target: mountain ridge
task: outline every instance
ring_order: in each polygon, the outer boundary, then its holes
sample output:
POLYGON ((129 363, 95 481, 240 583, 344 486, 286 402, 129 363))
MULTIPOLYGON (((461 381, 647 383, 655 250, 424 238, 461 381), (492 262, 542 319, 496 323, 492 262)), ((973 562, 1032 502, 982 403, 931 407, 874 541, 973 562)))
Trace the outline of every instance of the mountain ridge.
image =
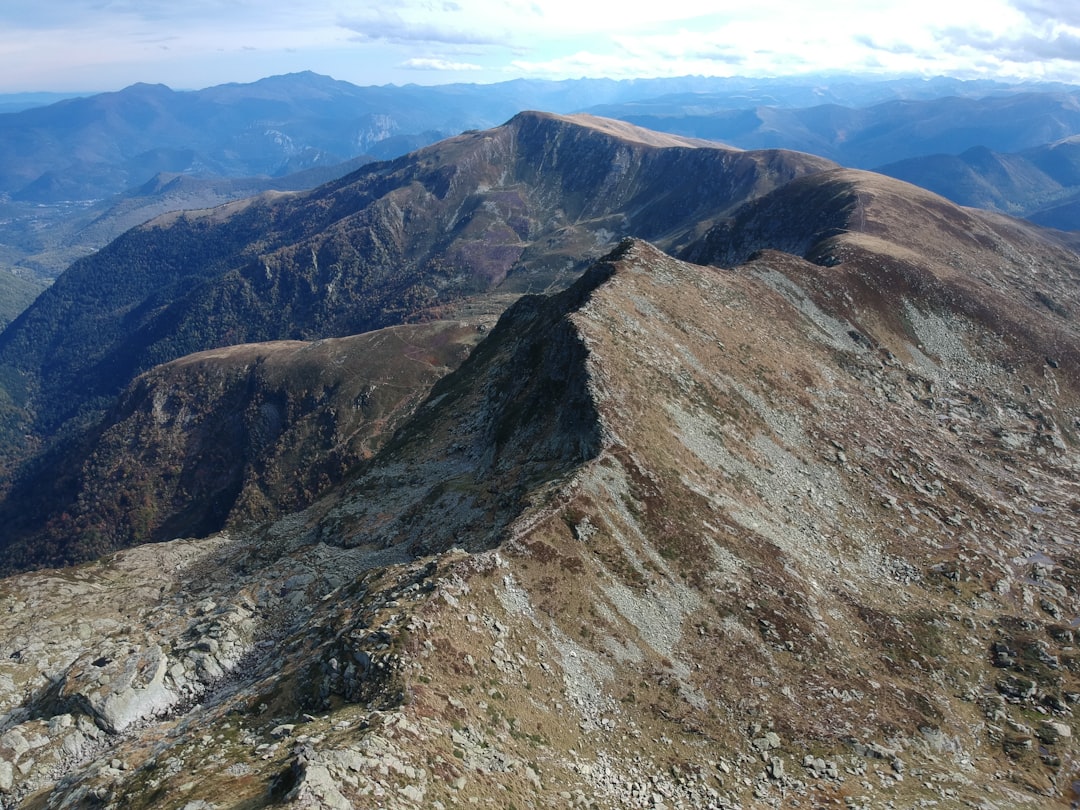
MULTIPOLYGON (((287 174, 327 168, 367 152, 374 159, 391 159, 464 130, 490 128, 524 109, 550 109, 561 113, 602 112, 661 129, 681 128, 745 148, 777 147, 801 149, 867 168, 926 153, 988 147, 998 152, 1027 147, 1068 132, 1070 86, 1043 83, 1014 85, 945 79, 868 81, 837 75, 769 80, 684 78, 657 80, 516 81, 486 85, 360 87, 308 72, 268 77, 257 82, 178 91, 159 85, 140 85, 109 93, 68 99, 66 106, 44 105, 0 117, 8 150, 0 158, 0 265, 51 280, 76 259, 102 247, 124 225, 138 225, 139 208, 132 206, 130 193, 160 172, 183 174, 207 184, 207 189, 147 201, 143 219, 165 210, 198 207, 263 186, 288 187, 287 174), (973 119, 986 124, 981 131, 968 126, 973 119), (243 178, 239 188, 224 181, 243 178)), ((980 175, 966 164, 946 160, 952 190, 941 188, 942 178, 911 167, 897 169, 962 203, 994 206, 1013 214, 1026 213, 1046 225, 1067 229, 1076 224, 1074 207, 1054 179, 1061 168, 1051 159, 1032 168, 1023 157, 1021 171, 980 175)))
MULTIPOLYGON (((156 219, 129 236, 128 252, 162 269, 177 256, 175 238, 186 238, 193 247, 210 238, 237 243, 241 262, 215 280, 217 258, 210 257, 202 287, 171 301, 159 278, 146 277, 160 296, 137 304, 112 330, 147 311, 143 327, 119 335, 112 358, 74 340, 79 321, 49 313, 52 294, 85 304, 86 296, 58 288, 27 316, 64 321, 54 340, 29 339, 33 332, 20 323, 0 337, 0 358, 18 354, 21 339, 55 364, 69 351, 84 365, 73 378, 77 393, 63 395, 79 421, 70 422, 63 443, 86 431, 120 430, 120 423, 99 422, 114 393, 93 387, 103 367, 122 361, 152 367, 146 336, 172 341, 168 328, 206 329, 212 312, 218 329, 228 325, 229 297, 247 289, 274 320, 294 331, 259 332, 253 311, 233 319, 250 331, 212 335, 211 345, 256 339, 320 339, 327 336, 297 303, 329 310, 341 306, 333 291, 351 283, 339 270, 319 276, 337 254, 317 245, 328 226, 333 240, 354 253, 363 241, 384 266, 415 262, 419 284, 432 291, 431 269, 444 280, 448 262, 469 267, 474 276, 436 305, 423 304, 405 319, 434 320, 450 316, 475 324, 488 323, 524 291, 564 287, 580 272, 569 256, 598 254, 617 231, 652 236, 679 258, 702 264, 740 266, 765 253, 780 251, 810 261, 797 275, 819 288, 836 289, 836 277, 844 280, 845 298, 879 302, 901 291, 918 291, 932 309, 964 314, 991 325, 1018 368, 1040 369, 1050 362, 1068 370, 1078 365, 1068 320, 1080 307, 1075 287, 1058 279, 1043 281, 1029 271, 1032 263, 1055 267, 1076 281, 1075 254, 1019 221, 959 208, 935 195, 895 180, 779 152, 745 152, 628 130, 627 125, 583 117, 525 112, 498 130, 462 135, 410 157, 360 170, 314 192, 264 197, 156 219), (244 222, 277 223, 278 235, 262 238, 255 261, 242 240, 219 235, 246 232, 244 222), (307 302, 275 291, 298 267, 308 274, 307 302), (289 212, 314 204, 318 218, 298 231, 289 212), (147 249, 160 234, 171 235, 158 259, 147 249), (420 205, 441 214, 430 220, 407 220, 420 205), (1015 295, 1048 317, 1034 320, 1028 308, 1017 313, 1015 295), (305 256, 294 266, 273 257, 305 256)), ((95 498, 96 508, 64 506, 106 485, 106 476, 89 473, 75 488, 56 495, 49 469, 58 459, 46 455, 12 478, 6 546, 33 565, 36 557, 27 550, 40 543, 42 560, 83 559, 90 549, 111 548, 168 536, 171 517, 199 507, 201 497, 185 496, 172 503, 129 476, 148 493, 141 512, 155 517, 133 522, 114 497, 95 498), (17 506, 28 498, 40 504, 29 521, 17 506), (65 535, 70 551, 54 546, 65 535), (89 530, 94 524, 113 526, 109 531, 89 530)), ((260 512, 229 495, 216 517, 200 523, 200 535, 257 515, 277 514, 270 498, 260 512)), ((60 466, 86 472, 93 467, 86 454, 113 457, 122 448, 84 438, 60 466)), ((54 373, 24 397, 43 397, 73 385, 54 373)), ((124 273, 106 255, 89 278, 122 279, 124 273)), ((132 364, 110 373, 119 395, 140 366, 132 364)), ((342 468, 317 486, 305 486, 304 504, 340 480, 342 468)), ((879 311, 873 317, 894 331, 905 328, 898 311, 879 311)), ((14 430, 24 429, 31 412, 12 407, 14 430)), ((341 335, 379 325, 379 321, 338 327, 341 335)), ((94 320, 94 341, 108 334, 105 321, 94 320)), ((334 430, 353 430, 338 416, 327 417, 334 430)), ((190 248, 180 247, 187 273, 192 269, 190 248)), ((858 325, 854 302, 841 310, 858 325)), ((98 281, 90 282, 97 295, 112 296, 98 281)), ((238 487, 238 469, 225 476, 238 487)), ((238 445, 233 458, 249 458, 238 445)), ((21 370, 33 381, 33 365, 21 370)), ((48 420, 37 427, 48 437, 48 420)), ((179 289, 191 283, 178 275, 179 289)))
POLYGON ((0 806, 23 809, 196 807, 415 808, 453 805, 712 808, 806 806, 1069 807, 1078 753, 1080 538, 1080 257, 1039 226, 968 208, 895 179, 784 151, 746 152, 651 135, 593 119, 527 113, 494 130, 463 134, 404 158, 369 166, 324 187, 159 218, 77 267, 0 337, 0 388, 40 409, 50 385, 76 415, 21 412, 63 430, 14 480, 0 522, 28 567, 104 556, 0 579, 0 806), (349 285, 398 284, 367 316, 397 321, 379 331, 328 338, 326 324, 366 307, 349 285), (271 318, 306 341, 242 343, 271 318), (184 355, 185 339, 214 344, 184 355))
POLYGON ((796 175, 831 165, 810 156, 779 152, 738 152, 700 143, 664 140, 677 146, 650 145, 658 136, 642 134, 636 143, 610 134, 627 132, 622 125, 585 126, 571 119, 526 114, 495 130, 458 136, 395 161, 375 164, 310 192, 258 198, 203 212, 167 215, 132 231, 75 265, 0 336, 0 361, 8 376, 24 377, 30 405, 48 432, 77 414, 82 406, 114 395, 135 373, 190 352, 228 343, 338 336, 370 330, 433 312, 499 284, 510 294, 568 283, 584 260, 599 255, 605 244, 629 231, 661 242, 693 238, 699 224, 796 175), (77 392, 58 409, 61 389, 77 392))

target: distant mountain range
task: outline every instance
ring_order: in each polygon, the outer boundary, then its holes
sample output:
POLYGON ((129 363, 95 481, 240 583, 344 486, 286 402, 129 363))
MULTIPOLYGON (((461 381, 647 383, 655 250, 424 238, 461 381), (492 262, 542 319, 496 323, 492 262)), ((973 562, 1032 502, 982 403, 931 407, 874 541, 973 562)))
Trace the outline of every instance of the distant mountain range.
POLYGON ((1080 133, 1080 90, 1073 88, 1066 92, 1017 93, 973 98, 950 96, 925 100, 897 100, 854 108, 830 103, 806 108, 758 107, 733 110, 723 106, 724 99, 678 97, 643 103, 600 106, 589 111, 659 131, 718 140, 743 148, 788 148, 820 155, 846 166, 867 169, 928 154, 961 152, 973 147, 984 147, 995 151, 1012 152, 1041 146, 1080 133))
POLYGON ((0 116, 0 191, 15 200, 50 203, 103 198, 141 185, 158 171, 222 177, 278 176, 367 154, 377 158, 395 157, 416 147, 471 128, 487 128, 504 122, 521 110, 588 111, 664 131, 728 141, 743 148, 791 148, 818 154, 848 165, 868 167, 916 155, 981 145, 1000 151, 1032 146, 1069 135, 1078 115, 1059 95, 1031 94, 981 100, 971 97, 1005 89, 1001 85, 947 81, 843 82, 815 85, 789 81, 756 82, 696 78, 640 81, 512 82, 490 85, 360 87, 309 72, 269 78, 247 85, 222 85, 198 91, 177 92, 161 85, 134 85, 122 91, 74 99, 0 116), (882 98, 902 100, 866 107, 882 98))
MULTIPOLYGON (((818 154, 844 165, 869 168, 934 154, 956 154, 978 146, 1000 153, 1040 147, 1078 132, 1075 90, 1058 85, 1011 86, 993 82, 963 82, 944 78, 877 81, 837 76, 769 80, 685 78, 653 80, 514 81, 490 85, 360 87, 309 72, 191 91, 141 84, 115 92, 39 104, 47 98, 18 97, 11 102, 24 109, 0 115, 0 263, 49 280, 75 259, 101 247, 127 228, 164 211, 207 206, 265 190, 299 188, 295 173, 318 168, 323 174, 306 177, 311 186, 356 167, 356 161, 393 158, 461 131, 497 126, 522 110, 584 111, 625 120, 656 130, 718 140, 742 148, 787 148, 818 154), (165 188, 178 175, 193 181, 165 188)), ((1043 193, 1039 200, 1061 202, 1068 190, 1043 193)), ((1053 220, 1058 227, 1070 227, 1068 208, 1053 220)), ((1008 186, 984 198, 1012 194, 1008 186)))
POLYGON ((974 147, 959 154, 935 154, 917 157, 878 167, 881 172, 924 187, 961 204, 990 209, 1026 218, 1041 225, 1064 230, 1078 230, 1080 222, 1080 136, 1069 136, 1045 145, 1010 153, 996 152, 984 146, 974 147))
POLYGON ((924 187, 961 204, 997 210, 1063 230, 1080 230, 1080 139, 1080 93, 1073 88, 1067 92, 1022 93, 977 99, 953 97, 924 100, 891 101, 860 108, 825 105, 800 109, 772 107, 738 110, 727 109, 723 98, 677 96, 634 103, 597 107, 594 111, 654 129, 694 137, 711 138, 745 148, 783 147, 822 155, 846 166, 870 168, 924 187))

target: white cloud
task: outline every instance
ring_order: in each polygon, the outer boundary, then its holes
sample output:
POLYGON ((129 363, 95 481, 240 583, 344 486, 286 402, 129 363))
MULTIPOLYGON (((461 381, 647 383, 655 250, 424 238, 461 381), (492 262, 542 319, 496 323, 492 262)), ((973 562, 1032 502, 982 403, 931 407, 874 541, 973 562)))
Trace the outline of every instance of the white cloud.
POLYGON ((1071 1, 1047 0, 1013 0, 1003 7, 1000 15, 989 19, 980 17, 967 24, 944 25, 936 31, 935 46, 965 64, 971 64, 985 74, 1000 73, 1036 79, 1053 79, 1070 82, 1076 81, 1076 66, 1080 61, 1080 7, 1071 1))
POLYGON ((482 66, 470 63, 462 62, 454 62, 442 59, 432 58, 412 58, 407 60, 400 65, 403 69, 416 70, 453 71, 474 71, 483 70, 482 66))
MULTIPOLYGON (((953 22, 966 19, 963 3, 942 10, 927 0, 877 4, 840 0, 826 7, 778 0, 765 0, 723 15, 712 13, 696 18, 674 15, 663 23, 650 17, 637 18, 631 12, 611 37, 597 39, 590 48, 547 56, 547 48, 537 47, 547 58, 536 58, 530 53, 513 61, 511 68, 553 77, 584 75, 599 71, 612 76, 705 74, 710 75, 776 75, 785 73, 829 70, 924 71, 956 69, 954 55, 943 52, 933 30, 923 20, 953 22), (864 32, 889 32, 883 37, 864 32)), ((979 6, 981 16, 994 16, 993 8, 984 3, 979 6)), ((663 4, 651 4, 654 11, 663 4)))
POLYGON ((453 6, 448 8, 441 14, 429 15, 403 14, 392 8, 371 9, 361 14, 338 17, 338 25, 353 32, 358 40, 384 40, 395 43, 439 43, 461 45, 496 45, 506 43, 509 31, 500 31, 483 27, 461 27, 454 18, 462 13, 453 6))

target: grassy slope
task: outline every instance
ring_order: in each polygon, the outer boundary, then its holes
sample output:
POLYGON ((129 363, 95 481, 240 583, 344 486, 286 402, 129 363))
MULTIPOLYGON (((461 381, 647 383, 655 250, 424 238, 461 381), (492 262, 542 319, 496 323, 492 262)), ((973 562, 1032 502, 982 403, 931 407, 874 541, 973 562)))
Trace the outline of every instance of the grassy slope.
POLYGON ((44 289, 46 285, 38 281, 26 279, 6 271, 0 270, 0 330, 18 316, 37 296, 44 289))

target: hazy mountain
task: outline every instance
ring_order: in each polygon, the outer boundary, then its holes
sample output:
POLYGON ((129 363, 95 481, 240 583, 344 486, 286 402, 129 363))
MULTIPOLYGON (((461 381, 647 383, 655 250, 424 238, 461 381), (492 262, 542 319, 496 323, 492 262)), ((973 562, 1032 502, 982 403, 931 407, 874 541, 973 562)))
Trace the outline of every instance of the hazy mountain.
POLYGON ((982 147, 970 149, 959 155, 929 155, 879 167, 881 172, 925 187, 958 203, 996 210, 1024 217, 1044 226, 1069 230, 1080 230, 1080 211, 1077 200, 1080 195, 1080 143, 1075 136, 1012 154, 996 153, 982 147))
MULTIPOLYGON (((306 509, 264 526, 140 547, 79 568, 19 575, 2 581, 0 787, 12 806, 220 807, 661 806, 682 808, 784 806, 1067 806, 1077 743, 1072 715, 1080 684, 1071 617, 1080 613, 1075 421, 1080 403, 1080 260, 1027 223, 964 208, 893 178, 826 166, 791 178, 710 219, 663 225, 672 250, 721 266, 687 264, 642 241, 628 238, 559 293, 520 297, 455 370, 443 375, 387 442, 306 509)), ((530 115, 496 131, 443 144, 442 156, 499 155, 498 144, 542 144, 543 162, 515 161, 549 203, 585 213, 603 197, 625 200, 631 221, 643 200, 604 180, 647 176, 644 165, 708 159, 713 149, 642 144, 639 132, 530 115), (560 169, 585 151, 597 166, 578 186, 560 169), (605 148, 632 158, 600 162, 605 148)), ((231 360, 204 355, 156 370, 124 398, 153 422, 179 438, 183 419, 165 394, 170 374, 218 397, 211 375, 235 375, 262 350, 244 347, 231 360)), ((698 180, 731 181, 720 169, 696 163, 698 180)))
POLYGON ((1066 230, 1080 229, 1076 198, 1080 184, 1075 136, 1080 126, 1080 108, 1075 91, 901 100, 857 108, 831 104, 802 109, 773 106, 732 110, 723 98, 685 94, 627 104, 598 106, 592 111, 662 131, 693 137, 711 138, 742 148, 775 148, 796 149, 824 156, 844 165, 870 168, 926 188, 959 203, 1027 217, 1042 225, 1066 230))
POLYGON ((399 125, 387 123, 388 115, 374 113, 360 104, 361 89, 310 73, 269 79, 250 85, 226 85, 202 91, 177 92, 160 85, 134 85, 121 91, 62 101, 56 104, 0 116, 0 189, 18 200, 48 202, 106 197, 144 183, 157 172, 183 172, 197 175, 239 177, 283 174, 318 165, 334 164, 364 153, 369 145, 395 133, 399 125))
POLYGON ((994 152, 984 147, 975 147, 957 155, 928 155, 882 166, 877 171, 919 185, 960 204, 1000 211, 1021 217, 1066 194, 1066 186, 1039 168, 1037 164, 1024 154, 1005 154, 994 152))
POLYGON ((890 101, 859 108, 834 104, 792 109, 774 106, 734 109, 709 104, 707 96, 695 106, 693 98, 679 97, 672 103, 609 105, 592 108, 590 112, 622 119, 640 126, 686 136, 715 139, 744 149, 783 148, 811 152, 850 167, 871 168, 931 154, 957 154, 976 146, 999 152, 1016 152, 1064 139, 1080 131, 1080 98, 1073 89, 1069 92, 990 95, 983 98, 954 97, 890 101))
POLYGON ((1071 194, 1058 202, 1040 208, 1026 215, 1027 218, 1036 223, 1045 227, 1075 232, 1080 230, 1080 191, 1071 194))
MULTIPOLYGON (((470 85, 361 87, 308 72, 271 77, 249 84, 227 84, 196 91, 174 91, 165 86, 138 84, 120 91, 70 99, 0 116, 0 193, 35 202, 102 198, 141 184, 158 172, 184 172, 204 176, 278 175, 316 165, 339 162, 364 153, 388 159, 464 129, 493 127, 526 108, 570 112, 603 103, 630 103, 630 109, 661 105, 682 115, 691 109, 737 110, 763 106, 793 107, 827 103, 859 106, 889 99, 915 99, 950 94, 958 96, 986 95, 1009 88, 992 82, 906 79, 873 82, 846 76, 759 80, 692 77, 646 80, 513 81, 491 85, 470 85)), ((961 106, 947 115, 969 114, 978 107, 961 106)), ((801 111, 792 120, 818 115, 812 111, 801 111)), ((1040 114, 1032 108, 1024 116, 1040 114)))
POLYGON ((69 99, 89 95, 88 93, 36 92, 26 92, 24 93, 6 93, 0 94, 0 113, 14 113, 37 107, 45 106, 69 99))

